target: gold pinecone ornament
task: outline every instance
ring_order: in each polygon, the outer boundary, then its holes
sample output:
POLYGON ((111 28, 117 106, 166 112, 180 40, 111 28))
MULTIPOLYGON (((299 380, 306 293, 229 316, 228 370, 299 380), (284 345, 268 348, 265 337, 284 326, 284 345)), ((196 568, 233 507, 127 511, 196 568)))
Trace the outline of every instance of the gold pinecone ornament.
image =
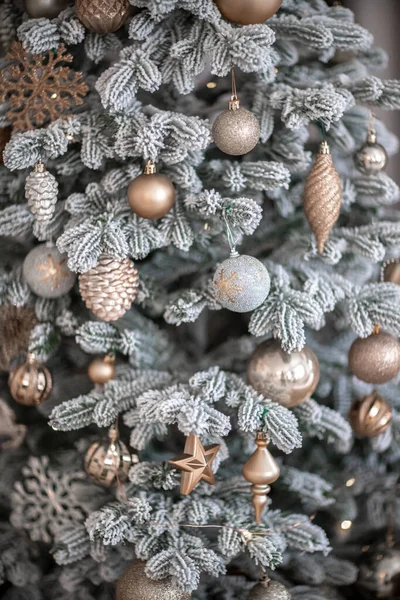
POLYGON ((305 215, 316 238, 319 253, 322 253, 326 242, 332 229, 339 217, 342 200, 342 187, 340 177, 334 165, 329 146, 327 142, 323 142, 314 164, 307 178, 305 186, 303 202, 305 215))
POLYGON ((129 258, 121 259, 117 259, 107 255, 103 255, 96 266, 79 276, 79 286, 81 295, 88 309, 92 311, 97 317, 105 321, 114 321, 122 317, 131 306, 136 297, 139 284, 139 275, 132 262, 129 258))
POLYGON ((29 354, 25 363, 14 368, 10 373, 8 381, 11 395, 15 401, 24 406, 35 406, 46 400, 50 394, 52 389, 52 377, 50 372, 44 364, 37 362, 32 354, 29 354))

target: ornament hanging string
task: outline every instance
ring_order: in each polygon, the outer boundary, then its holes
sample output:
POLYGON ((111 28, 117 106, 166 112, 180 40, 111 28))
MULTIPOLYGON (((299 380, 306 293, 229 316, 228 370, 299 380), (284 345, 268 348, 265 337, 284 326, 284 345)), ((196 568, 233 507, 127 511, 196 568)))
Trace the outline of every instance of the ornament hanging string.
POLYGON ((232 86, 232 100, 237 100, 237 96, 236 79, 235 74, 234 67, 233 64, 231 68, 232 86))
POLYGON ((240 235, 234 236, 234 233, 231 228, 227 217, 227 213, 231 208, 230 204, 224 209, 223 214, 223 216, 226 227, 227 233, 227 237, 231 252, 231 257, 235 256, 239 255, 238 254, 236 250, 236 245, 239 241, 240 235))

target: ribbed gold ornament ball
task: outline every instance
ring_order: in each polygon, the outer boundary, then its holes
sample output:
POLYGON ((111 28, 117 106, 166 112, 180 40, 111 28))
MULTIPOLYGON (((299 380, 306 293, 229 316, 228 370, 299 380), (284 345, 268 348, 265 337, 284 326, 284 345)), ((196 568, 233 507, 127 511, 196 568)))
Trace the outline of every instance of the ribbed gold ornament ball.
POLYGON ((33 356, 29 355, 27 361, 23 364, 16 367, 10 373, 8 382, 11 395, 15 401, 24 406, 37 406, 48 398, 52 389, 52 377, 50 372, 46 366, 36 361, 33 356))
POLYGON ((319 381, 320 371, 318 359, 310 347, 306 346, 301 350, 289 354, 282 349, 280 341, 271 339, 258 346, 249 360, 247 374, 249 383, 257 392, 287 408, 297 406, 309 398, 315 390, 319 381))
POLYGON ((103 34, 113 32, 117 30, 124 24, 130 13, 130 4, 128 0, 75 0, 75 9, 77 17, 86 28, 93 32, 103 34))
POLYGON ((67 0, 24 0, 24 8, 26 12, 30 18, 45 18, 52 19, 58 16, 59 13, 64 10, 68 7, 69 1, 67 0))
POLYGON ((245 25, 261 23, 272 17, 280 9, 283 0, 215 0, 217 6, 223 16, 230 21, 238 24, 245 25))
POLYGON ((349 419, 353 430, 358 436, 372 438, 384 433, 389 427, 392 421, 392 408, 389 403, 376 392, 374 392, 369 395, 356 400, 352 405, 350 412, 349 419))
POLYGON ((114 485, 125 482, 128 477, 129 470, 133 462, 138 462, 138 456, 135 454, 131 455, 129 449, 123 442, 119 440, 119 435, 116 427, 111 427, 108 434, 109 440, 100 440, 92 444, 87 451, 84 462, 85 470, 94 482, 104 487, 109 488, 114 485))
POLYGON ((102 385, 115 378, 115 370, 114 357, 108 356, 102 358, 97 358, 93 360, 90 364, 88 368, 88 375, 91 381, 96 384, 102 385))
POLYGON ((233 98, 229 103, 228 109, 219 114, 214 123, 212 129, 212 134, 214 142, 219 149, 226 154, 236 156, 245 155, 255 148, 259 140, 260 134, 260 127, 257 118, 248 110, 241 107, 237 98, 233 98))
POLYGON ((135 178, 130 184, 128 190, 128 200, 131 208, 134 213, 143 218, 153 220, 159 219, 167 214, 173 206, 175 202, 175 189, 172 183, 167 176, 157 173, 154 163, 150 162, 146 165, 144 173, 135 178))
POLYGON ((377 332, 366 338, 358 338, 352 345, 349 351, 349 366, 354 375, 362 381, 373 384, 382 384, 391 380, 396 377, 400 370, 400 345, 397 339, 387 333, 377 332))
POLYGON ((190 600, 191 594, 183 591, 176 587, 171 577, 156 581, 149 579, 146 575, 145 570, 146 562, 135 560, 128 568, 118 580, 116 591, 116 600, 190 600))

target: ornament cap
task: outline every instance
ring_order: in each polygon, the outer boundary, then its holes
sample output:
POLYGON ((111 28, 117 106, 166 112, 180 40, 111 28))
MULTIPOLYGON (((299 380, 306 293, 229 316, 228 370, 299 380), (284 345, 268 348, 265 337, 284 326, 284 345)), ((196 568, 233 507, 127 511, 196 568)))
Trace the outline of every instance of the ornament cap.
POLYGON ((230 111, 234 111, 239 109, 240 107, 240 102, 237 96, 236 95, 232 95, 228 107, 230 111))
POLYGON ((157 174, 156 166, 153 160, 149 160, 146 165, 144 170, 144 174, 147 175, 157 174))
POLYGON ((323 141, 320 146, 320 154, 323 155, 329 155, 331 154, 330 147, 327 141, 323 141))
POLYGON ((42 173, 46 171, 46 168, 44 164, 40 159, 35 165, 34 170, 34 172, 38 173, 42 173))
POLYGON ((371 128, 372 129, 369 129, 367 137, 367 143, 370 144, 376 144, 377 142, 377 133, 375 129, 371 128))

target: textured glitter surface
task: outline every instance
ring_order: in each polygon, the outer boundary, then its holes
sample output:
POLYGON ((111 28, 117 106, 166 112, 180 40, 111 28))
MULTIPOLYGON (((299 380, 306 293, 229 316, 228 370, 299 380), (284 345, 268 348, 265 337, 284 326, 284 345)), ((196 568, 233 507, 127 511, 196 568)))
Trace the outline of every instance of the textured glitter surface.
POLYGON ((270 288, 270 279, 268 271, 260 261, 253 257, 245 255, 239 255, 236 257, 231 257, 223 262, 217 269, 214 278, 214 288, 216 299, 223 307, 235 312, 243 313, 256 309, 267 298, 270 288))
POLYGON ((267 586, 263 583, 258 584, 250 591, 249 600, 291 600, 292 596, 287 588, 283 585, 278 582, 274 581, 270 581, 267 586))
POLYGON ((67 265, 67 259, 66 255, 60 253, 55 246, 48 246, 45 244, 41 244, 29 252, 24 261, 23 268, 23 274, 29 286, 34 293, 43 298, 57 298, 62 296, 69 292, 73 286, 76 278, 76 274, 70 271, 67 265))
POLYGON ((379 144, 366 143, 364 146, 357 151, 354 158, 357 169, 364 174, 372 174, 384 170, 388 162, 388 156, 384 147, 379 144))
POLYGON ((128 568, 120 578, 117 583, 116 600, 190 600, 191 596, 190 593, 184 592, 177 588, 170 577, 159 581, 149 580, 145 573, 145 562, 136 560, 128 568))
POLYGON ((236 110, 225 110, 218 116, 213 125, 212 132, 214 141, 218 148, 228 155, 243 155, 251 151, 257 145, 260 134, 260 128, 257 118, 248 110, 241 107, 236 110))
POLYGON ((349 366, 351 370, 357 378, 368 383, 377 384, 382 384, 391 380, 397 375, 400 369, 400 346, 398 341, 390 335, 385 333, 381 333, 372 335, 365 339, 357 339, 352 345, 349 352, 349 366))
POLYGON ((270 399, 286 407, 292 407, 300 404, 310 397, 318 385, 320 372, 318 359, 312 350, 307 345, 300 351, 289 354, 283 350, 279 340, 268 340, 257 347, 249 361, 247 373, 250 385, 258 392, 270 399))
POLYGON ((319 252, 322 253, 326 242, 333 227, 339 217, 342 199, 342 189, 340 177, 333 163, 332 157, 329 151, 329 147, 324 143, 307 178, 305 186, 303 202, 305 215, 316 238, 319 252))

